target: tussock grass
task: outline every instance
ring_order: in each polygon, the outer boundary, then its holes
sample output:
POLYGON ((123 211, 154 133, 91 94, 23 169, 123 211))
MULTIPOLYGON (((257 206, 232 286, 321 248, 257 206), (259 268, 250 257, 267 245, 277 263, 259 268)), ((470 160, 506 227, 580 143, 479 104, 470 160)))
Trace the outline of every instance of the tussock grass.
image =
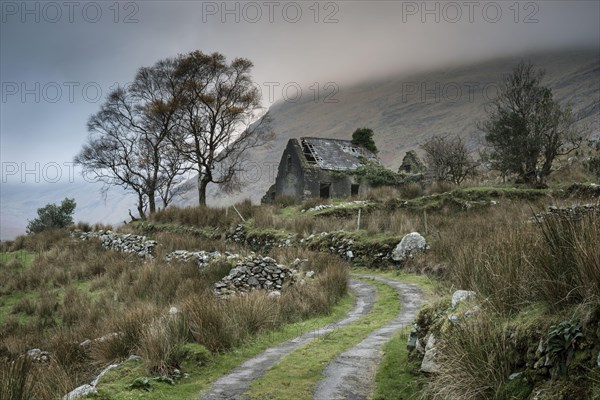
POLYGON ((13 361, 7 362, 0 362, 0 398, 4 400, 24 400, 33 398, 34 390, 34 380, 33 375, 29 373, 33 368, 32 363, 27 357, 21 357, 13 361))
POLYGON ((494 320, 487 313, 478 313, 476 317, 464 321, 460 324, 456 325, 445 340, 439 344, 438 357, 440 372, 432 382, 428 389, 433 400, 450 398, 459 400, 476 399, 493 399, 501 385, 508 381, 512 366, 510 360, 510 338, 505 328, 498 322, 494 320))
POLYGON ((90 356, 95 363, 99 365, 105 365, 113 362, 116 360, 121 360, 136 352, 140 340, 140 336, 147 325, 159 316, 159 309, 150 303, 136 302, 106 321, 107 327, 101 336, 98 336, 91 346, 90 356))
POLYGON ((140 327, 140 331, 138 349, 147 370, 152 373, 162 375, 168 375, 173 372, 173 369, 178 368, 185 357, 185 353, 183 347, 187 339, 188 333, 188 327, 184 319, 180 316, 176 314, 174 315, 166 315, 152 321, 147 325, 140 327))
POLYGON ((449 271, 449 281, 457 287, 474 290, 488 298, 498 312, 513 313, 529 305, 542 302, 555 309, 584 302, 600 303, 600 248, 597 244, 600 237, 600 215, 592 213, 576 221, 560 217, 548 218, 533 224, 524 223, 517 227, 505 226, 487 237, 481 236, 478 241, 463 244, 461 251, 454 253, 452 267, 449 271))

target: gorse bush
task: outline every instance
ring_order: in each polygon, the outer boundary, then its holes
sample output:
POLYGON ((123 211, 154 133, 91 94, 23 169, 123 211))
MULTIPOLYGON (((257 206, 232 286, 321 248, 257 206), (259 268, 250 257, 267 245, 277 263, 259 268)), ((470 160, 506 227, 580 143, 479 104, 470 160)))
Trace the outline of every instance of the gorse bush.
POLYGON ((38 233, 47 230, 64 228, 74 223, 72 216, 76 206, 74 199, 65 198, 59 206, 52 204, 48 204, 44 207, 37 210, 38 217, 35 219, 28 222, 27 229, 27 233, 30 234, 38 233))

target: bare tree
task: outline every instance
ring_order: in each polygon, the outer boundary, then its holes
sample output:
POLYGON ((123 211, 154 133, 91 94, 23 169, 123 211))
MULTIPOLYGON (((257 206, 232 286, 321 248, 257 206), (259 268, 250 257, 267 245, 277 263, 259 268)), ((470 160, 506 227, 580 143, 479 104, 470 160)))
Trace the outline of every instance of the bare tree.
POLYGON ((169 140, 170 135, 177 130, 180 86, 175 77, 176 59, 167 59, 158 62, 154 66, 141 68, 138 72, 132 84, 124 88, 120 87, 112 92, 102 106, 100 111, 91 117, 88 123, 89 139, 75 159, 75 163, 82 166, 84 174, 95 178, 109 185, 120 186, 132 191, 137 195, 137 207, 140 217, 144 218, 147 204, 150 214, 157 210, 156 197, 160 197, 165 208, 172 198, 186 168, 184 161, 169 140))
POLYGON ((444 180, 459 184, 466 178, 474 173, 478 165, 469 153, 463 140, 457 136, 452 138, 437 135, 432 137, 420 147, 425 151, 425 161, 430 175, 436 180, 444 180))
POLYGON ((211 183, 219 184, 222 188, 232 190, 240 187, 244 183, 239 180, 242 156, 248 149, 263 145, 273 137, 268 113, 255 121, 262 109, 260 92, 253 83, 250 73, 253 65, 248 59, 236 58, 228 65, 224 56, 218 53, 207 55, 198 50, 180 58, 178 63, 177 76, 182 83, 181 109, 178 135, 172 136, 174 145, 198 174, 198 186, 199 204, 206 205, 206 188, 211 183))
POLYGON ((515 173, 524 182, 530 184, 538 183, 543 184, 545 178, 551 173, 553 161, 557 156, 567 154, 581 146, 582 138, 572 127, 573 117, 570 108, 563 108, 553 99, 552 90, 541 85, 545 72, 537 69, 532 65, 521 62, 500 83, 500 92, 498 97, 487 106, 488 120, 479 127, 485 132, 485 138, 489 149, 488 153, 492 167, 504 173, 515 173))

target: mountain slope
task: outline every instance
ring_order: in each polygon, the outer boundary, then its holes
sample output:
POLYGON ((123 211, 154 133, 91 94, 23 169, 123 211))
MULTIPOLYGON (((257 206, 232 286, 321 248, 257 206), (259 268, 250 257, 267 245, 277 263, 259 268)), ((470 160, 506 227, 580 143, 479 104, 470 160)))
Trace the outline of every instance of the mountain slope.
MULTIPOLYGON (((592 135, 600 136, 600 53, 596 48, 558 51, 492 60, 481 63, 449 68, 433 68, 427 72, 383 78, 350 86, 340 87, 339 92, 328 98, 338 102, 325 104, 325 93, 315 102, 309 89, 298 103, 278 102, 270 108, 276 138, 269 146, 248 151, 241 178, 247 184, 242 192, 233 195, 219 194, 214 186, 209 186, 209 205, 226 205, 248 198, 257 203, 275 180, 278 162, 289 137, 311 136, 348 139, 356 128, 365 127, 373 128, 382 163, 392 169, 397 170, 406 151, 416 148, 433 134, 458 134, 466 139, 470 148, 475 149, 482 144, 482 134, 477 129, 477 122, 485 118, 484 104, 494 95, 497 81, 523 59, 546 69, 547 75, 544 83, 553 88, 556 97, 562 104, 571 104, 579 119, 579 125, 592 135)), ((101 185, 82 182, 62 185, 28 184, 3 184, 0 193, 0 239, 8 239, 24 232, 27 218, 35 218, 35 210, 50 202, 55 203, 66 197, 74 197, 77 203, 76 220, 115 223, 128 219, 127 209, 134 209, 134 197, 116 189, 110 191, 108 200, 104 202, 99 192, 101 185)), ((180 205, 196 205, 198 196, 196 189, 191 189, 175 202, 180 205)))
MULTIPOLYGON (((547 73, 544 83, 552 88, 557 99, 563 104, 570 104, 579 119, 578 125, 591 134, 600 131, 600 55, 598 50, 569 50, 499 59, 476 64, 378 80, 342 88, 333 97, 338 103, 316 102, 311 98, 299 103, 279 102, 269 109, 274 119, 273 126, 277 137, 270 147, 259 148, 248 152, 246 162, 246 172, 242 172, 242 178, 248 184, 244 191, 234 196, 219 194, 212 187, 210 204, 229 204, 247 197, 257 203, 275 179, 276 168, 288 139, 293 137, 313 136, 348 139, 356 128, 367 127, 373 129, 382 162, 391 169, 397 170, 406 151, 416 148, 433 134, 457 134, 466 139, 469 147, 475 149, 482 144, 482 134, 477 128, 477 122, 485 119, 484 105, 496 94, 498 80, 507 73, 522 59, 546 69, 547 73)), ((192 191, 187 194, 183 204, 194 204, 198 196, 192 191)))

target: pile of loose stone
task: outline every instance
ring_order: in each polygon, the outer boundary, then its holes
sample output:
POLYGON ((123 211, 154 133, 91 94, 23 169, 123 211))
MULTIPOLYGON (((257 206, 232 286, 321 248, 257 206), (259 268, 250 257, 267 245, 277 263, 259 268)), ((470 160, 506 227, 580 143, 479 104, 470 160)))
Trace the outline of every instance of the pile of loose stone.
POLYGON ((271 292, 279 291, 287 285, 293 284, 296 280, 297 270, 277 263, 273 258, 257 256, 248 256, 239 261, 229 274, 220 281, 214 284, 214 290, 217 295, 222 296, 226 296, 240 292, 247 292, 256 289, 264 289, 271 292))
POLYGON ((243 225, 238 224, 233 232, 227 234, 226 238, 229 242, 240 243, 248 245, 252 248, 257 249, 259 248, 268 249, 276 247, 278 248, 294 246, 295 239, 293 234, 288 234, 286 239, 274 237, 272 234, 267 233, 253 237, 249 237, 243 225))
POLYGON ((27 356, 34 362, 42 363, 46 363, 50 361, 50 353, 46 351, 43 351, 37 348, 32 349, 27 351, 27 356))
POLYGON ((570 186, 565 190, 567 195, 571 196, 580 197, 596 197, 600 198, 600 184, 588 183, 590 184, 576 183, 570 186))
POLYGON ((362 259, 369 259, 371 263, 391 261, 401 266, 407 259, 411 258, 420 253, 427 251, 429 247, 424 237, 417 232, 413 232, 404 236, 400 242, 394 247, 387 249, 383 246, 356 246, 353 239, 341 236, 334 232, 331 233, 323 232, 318 235, 311 235, 306 238, 301 240, 300 243, 305 245, 309 248, 318 250, 320 245, 325 243, 329 252, 337 255, 347 261, 354 261, 362 259))
POLYGON ((319 211, 326 209, 339 208, 344 208, 357 205, 361 206, 365 206, 369 204, 369 201, 363 200, 365 201, 357 200, 355 201, 338 204, 326 204, 318 205, 308 209, 302 209, 300 213, 319 211))
POLYGON ((152 257, 156 245, 156 241, 148 239, 146 236, 142 236, 131 234, 121 234, 115 233, 109 230, 105 231, 101 230, 91 232, 73 231, 71 235, 82 240, 88 240, 92 238, 98 238, 104 248, 123 252, 136 254, 141 257, 152 257))
POLYGON ((553 217, 561 217, 573 220, 581 219, 584 216, 593 213, 600 213, 600 204, 585 204, 583 205, 575 205, 571 207, 565 207, 549 206, 547 212, 537 214, 533 219, 534 220, 542 221, 544 218, 553 217))
POLYGON ((193 260, 197 263, 198 267, 202 268, 208 265, 211 261, 222 257, 226 257, 228 259, 240 257, 238 255, 227 252, 226 251, 224 255, 217 251, 213 252, 199 251, 175 250, 167 255, 165 258, 167 262, 176 261, 188 262, 193 260))
POLYGON ((318 235, 312 234, 299 242, 311 248, 315 249, 315 243, 324 241, 329 244, 328 249, 330 253, 338 255, 344 260, 351 261, 354 257, 353 245, 354 243, 353 239, 342 237, 338 237, 335 233, 323 232, 318 235))

